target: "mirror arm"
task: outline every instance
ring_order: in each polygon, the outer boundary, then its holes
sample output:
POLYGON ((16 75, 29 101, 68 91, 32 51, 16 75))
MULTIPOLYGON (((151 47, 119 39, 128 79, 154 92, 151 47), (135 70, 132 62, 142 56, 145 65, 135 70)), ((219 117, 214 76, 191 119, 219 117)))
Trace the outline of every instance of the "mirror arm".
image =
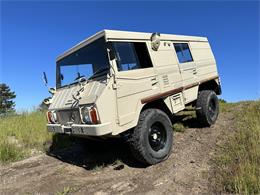
POLYGON ((48 82, 47 77, 45 72, 43 72, 43 80, 45 84, 46 87, 48 84, 48 82))

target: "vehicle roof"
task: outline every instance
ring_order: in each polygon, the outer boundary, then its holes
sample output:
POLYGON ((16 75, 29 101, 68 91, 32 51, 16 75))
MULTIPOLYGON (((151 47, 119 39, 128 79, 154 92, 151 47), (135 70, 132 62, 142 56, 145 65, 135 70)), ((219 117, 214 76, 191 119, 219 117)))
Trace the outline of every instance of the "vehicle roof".
MULTIPOLYGON (((145 41, 150 40, 152 33, 140 32, 125 31, 113 30, 102 30, 91 36, 87 38, 68 50, 61 55, 56 59, 58 61, 63 58, 67 56, 77 50, 94 41, 102 37, 105 37, 106 41, 133 40, 131 41, 137 40, 141 40, 145 41)), ((206 42, 208 41, 206 37, 194 36, 179 35, 169 34, 161 34, 160 32, 160 39, 166 41, 189 41, 202 42, 206 42)))

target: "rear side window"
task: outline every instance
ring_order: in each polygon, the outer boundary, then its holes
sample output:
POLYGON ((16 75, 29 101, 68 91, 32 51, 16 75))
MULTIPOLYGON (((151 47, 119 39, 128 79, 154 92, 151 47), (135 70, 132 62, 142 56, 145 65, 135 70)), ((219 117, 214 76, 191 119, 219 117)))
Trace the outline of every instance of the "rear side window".
POLYGON ((124 71, 137 69, 146 68, 152 67, 152 63, 145 43, 141 43, 119 42, 115 42, 113 43, 116 55, 118 70, 120 71, 124 71))
POLYGON ((180 64, 181 63, 189 62, 193 61, 189 47, 187 43, 174 43, 174 47, 178 58, 180 64))

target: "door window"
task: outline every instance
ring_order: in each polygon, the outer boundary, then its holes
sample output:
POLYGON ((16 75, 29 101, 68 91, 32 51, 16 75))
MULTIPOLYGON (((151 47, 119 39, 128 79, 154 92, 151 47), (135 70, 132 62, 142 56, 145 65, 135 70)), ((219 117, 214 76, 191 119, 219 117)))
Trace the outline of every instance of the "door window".
POLYGON ((187 43, 174 43, 174 47, 179 61, 179 63, 192 62, 193 60, 189 47, 187 43))
POLYGON ((121 71, 125 71, 137 69, 146 68, 152 67, 152 63, 145 43, 141 43, 119 42, 114 42, 114 47, 116 55, 118 70, 121 71))

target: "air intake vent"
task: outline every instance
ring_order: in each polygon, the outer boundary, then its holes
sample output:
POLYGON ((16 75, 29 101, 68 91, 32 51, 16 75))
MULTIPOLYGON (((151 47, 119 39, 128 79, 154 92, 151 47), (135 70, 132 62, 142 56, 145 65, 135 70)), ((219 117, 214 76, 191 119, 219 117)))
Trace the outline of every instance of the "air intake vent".
POLYGON ((167 86, 169 85, 169 82, 168 75, 163 75, 162 77, 164 85, 167 86))

